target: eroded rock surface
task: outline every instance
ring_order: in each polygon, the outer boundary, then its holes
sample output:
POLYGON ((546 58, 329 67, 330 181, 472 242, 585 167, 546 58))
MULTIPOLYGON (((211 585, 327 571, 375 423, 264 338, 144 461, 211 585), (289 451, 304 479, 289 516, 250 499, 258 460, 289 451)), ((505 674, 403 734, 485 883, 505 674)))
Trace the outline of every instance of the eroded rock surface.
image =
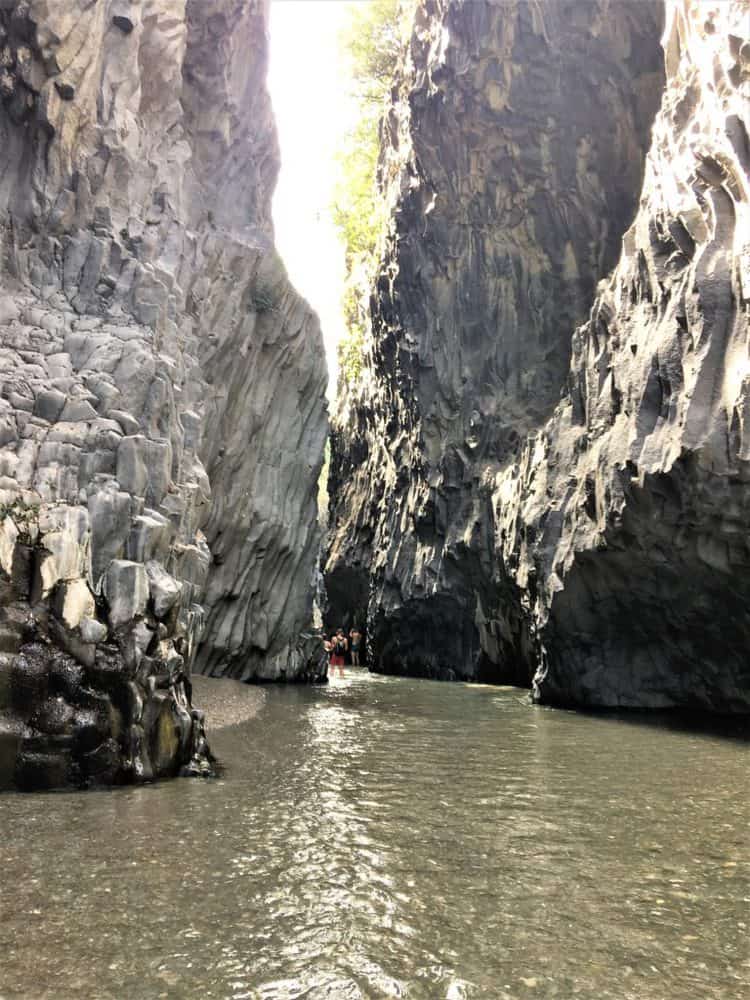
POLYGON ((308 620, 317 550, 316 487, 326 430, 324 357, 317 319, 291 287, 273 245, 269 203, 278 166, 278 150, 265 80, 267 3, 254 0, 146 0, 142 3, 16 0, 0 10, 0 126, 3 148, 0 296, 0 784, 31 786, 132 780, 204 768, 208 759, 200 713, 191 707, 190 667, 237 677, 292 678, 310 669, 300 632, 308 620))
POLYGON ((750 460, 750 18, 746 3, 670 3, 664 39, 667 85, 655 124, 638 215, 623 240, 619 266, 599 290, 588 322, 576 332, 567 394, 541 436, 526 445, 517 470, 496 485, 494 507, 507 565, 511 567, 536 632, 541 663, 534 680, 535 695, 544 701, 600 706, 707 708, 726 712, 750 710, 750 547, 748 543, 750 460))
POLYGON ((360 594, 369 594, 368 624, 375 669, 480 677, 531 684, 537 700, 597 707, 688 707, 727 712, 750 711, 750 597, 748 399, 750 380, 750 22, 746 3, 670 2, 662 40, 667 82, 655 76, 659 7, 643 4, 591 4, 551 5, 422 5, 404 104, 392 111, 385 160, 401 157, 391 244, 373 300, 373 339, 368 380, 359 397, 344 401, 334 448, 335 529, 328 563, 329 591, 346 608, 337 580, 356 574, 360 594), (477 195, 474 165, 520 121, 526 97, 536 98, 536 131, 516 136, 505 160, 479 175, 497 188, 494 201, 477 195), (655 98, 660 97, 635 220, 629 225, 641 146, 655 98), (510 222, 502 195, 513 185, 548 193, 524 201, 510 222), (498 45, 506 73, 476 75, 498 45), (567 100, 547 108, 552 65, 567 100), (620 262, 592 296, 593 282, 607 270, 616 245, 620 262), (443 142, 456 169, 447 179, 439 173, 443 142), (500 108, 494 125, 476 109, 477 103, 500 108), (489 235, 509 259, 489 255, 489 235), (571 324, 582 308, 590 315, 576 331, 571 324), (596 111, 605 99, 612 112, 607 121, 596 111), (526 434, 516 453, 514 435, 526 434))
POLYGON ((622 235, 635 214, 649 132, 663 83, 660 36, 663 14, 661 3, 572 2, 551 4, 423 1, 417 9, 409 53, 383 128, 383 192, 392 207, 392 224, 371 305, 372 337, 362 386, 341 402, 333 437, 331 485, 332 505, 327 581, 333 624, 348 615, 361 617, 366 607, 370 657, 374 669, 449 677, 529 680, 529 663, 518 647, 533 647, 513 576, 502 560, 492 499, 496 477, 513 464, 526 435, 552 415, 567 377, 572 329, 586 318, 598 280, 615 265, 622 235))

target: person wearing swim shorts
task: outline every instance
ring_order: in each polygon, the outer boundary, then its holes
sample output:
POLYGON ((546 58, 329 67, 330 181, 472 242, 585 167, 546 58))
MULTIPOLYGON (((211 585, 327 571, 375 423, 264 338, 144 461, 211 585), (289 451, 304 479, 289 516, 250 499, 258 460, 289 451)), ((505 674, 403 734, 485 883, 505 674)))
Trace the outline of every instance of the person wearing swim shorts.
POLYGON ((333 637, 332 642, 332 650, 330 656, 330 664, 333 669, 333 677, 335 674, 335 668, 339 667, 339 677, 344 677, 344 668, 345 656, 348 646, 348 642, 344 633, 343 628, 339 628, 333 637))
POLYGON ((350 631, 349 635, 352 666, 360 666, 360 651, 362 640, 362 634, 355 624, 350 631))

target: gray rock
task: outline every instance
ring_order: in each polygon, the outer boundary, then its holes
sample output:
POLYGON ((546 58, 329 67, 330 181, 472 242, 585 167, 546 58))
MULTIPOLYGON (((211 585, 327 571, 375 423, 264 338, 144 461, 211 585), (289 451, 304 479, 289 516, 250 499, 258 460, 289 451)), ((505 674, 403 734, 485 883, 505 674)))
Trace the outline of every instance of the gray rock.
POLYGON ((133 518, 131 529, 127 544, 127 557, 135 561, 146 563, 155 559, 165 560, 169 553, 171 539, 174 533, 167 518, 156 512, 146 509, 143 514, 133 518))
POLYGON ((121 488, 126 492, 141 497, 145 496, 149 479, 149 469, 146 457, 146 438, 142 435, 123 437, 120 441, 117 457, 117 478, 121 488))
POLYGON ((747 85, 747 15, 742 3, 668 5, 664 44, 666 89, 660 79, 653 43, 660 35, 661 6, 580 4, 579 12, 603 31, 581 31, 574 6, 459 3, 425 3, 411 49, 414 66, 386 120, 382 162, 389 164, 394 231, 374 294, 367 383, 345 401, 332 443, 333 535, 328 560, 328 588, 336 618, 366 610, 369 648, 376 669, 532 684, 534 698, 552 704, 638 708, 686 707, 725 712, 750 711, 748 532, 748 372, 750 273, 743 222, 748 215, 750 117, 740 96, 747 85), (637 203, 643 149, 656 97, 662 95, 637 203), (492 59, 515 69, 494 77, 492 59), (554 64, 560 88, 543 84, 554 64))
POLYGON ((100 579, 113 559, 121 559, 125 554, 125 545, 130 531, 134 502, 130 494, 118 490, 114 481, 106 481, 102 488, 88 496, 88 507, 91 523, 91 561, 93 584, 98 589, 100 579))
POLYGON ((637 206, 651 124, 662 91, 662 55, 658 43, 664 5, 654 2, 547 4, 472 2, 421 3, 410 45, 411 59, 383 122, 384 200, 392 207, 391 226, 371 295, 371 339, 363 351, 368 377, 342 396, 333 433, 330 477, 331 527, 326 569, 330 627, 366 620, 371 664, 377 670, 441 677, 530 682, 530 664, 518 651, 525 642, 516 587, 499 552, 491 500, 495 480, 513 467, 521 443, 553 414, 568 375, 573 327, 585 319, 598 283, 617 260, 621 238, 637 206))
POLYGON ((49 388, 42 391, 37 394, 34 403, 34 415, 53 423, 57 421, 62 413, 66 403, 66 395, 56 389, 49 388))
MULTIPOLYGON (((267 88, 267 7, 243 0, 151 4, 144 30, 139 4, 24 0, 25 35, 2 36, 6 81, 24 100, 5 104, 3 143, 6 152, 0 208, 14 223, 4 236, 0 280, 0 510, 23 503, 25 514, 0 520, 0 619, 4 645, 24 649, 16 620, 31 619, 39 641, 23 662, 41 672, 59 662, 85 664, 90 687, 66 691, 71 733, 63 751, 40 729, 41 752, 13 745, 23 785, 137 780, 211 766, 201 721, 192 717, 183 677, 193 669, 240 674, 249 662, 256 677, 293 647, 311 612, 310 578, 319 550, 316 497, 326 429, 325 360, 317 319, 292 288, 272 242, 271 198, 280 160, 267 88), (149 676, 167 677, 159 713, 146 711, 149 676), (158 608, 160 660, 144 651, 145 630, 154 631, 158 608), (178 719, 177 739, 164 741, 152 728, 178 719), (144 562, 158 564, 151 605, 144 562), (139 688, 140 711, 124 691, 131 682, 139 688), (273 293, 274 311, 259 308, 264 291, 273 293), (111 627, 105 636, 95 625, 107 612, 111 627), (102 700, 92 723, 91 698, 102 700)), ((11 698, 13 730, 24 733, 47 692, 31 685, 28 698, 11 698)), ((289 676, 304 676, 304 663, 290 657, 289 676)), ((52 725, 49 715, 37 715, 38 726, 52 725)))
POLYGON ((80 622, 79 629, 83 641, 88 643, 95 644, 102 642, 106 639, 108 632, 106 625, 92 618, 85 618, 80 622))
POLYGON ((105 575, 104 594, 108 603, 108 616, 111 627, 115 628, 131 621, 145 612, 149 596, 149 586, 148 577, 144 566, 125 560, 112 560, 105 575))
POLYGON ((56 589, 56 613, 65 626, 71 630, 80 626, 84 620, 90 620, 95 612, 95 605, 93 596, 85 580, 81 578, 62 582, 56 589))
POLYGON ((140 426, 137 420, 132 415, 120 410, 114 409, 108 411, 108 416, 119 423, 123 431, 127 435, 137 435, 140 430, 140 426))
POLYGON ((183 589, 183 585, 164 570, 160 563, 153 561, 149 561, 146 566, 154 612, 157 618, 161 619, 179 602, 183 589))
POLYGON ((60 421, 67 422, 92 421, 97 419, 97 412, 87 399, 69 399, 66 403, 59 417, 60 421))

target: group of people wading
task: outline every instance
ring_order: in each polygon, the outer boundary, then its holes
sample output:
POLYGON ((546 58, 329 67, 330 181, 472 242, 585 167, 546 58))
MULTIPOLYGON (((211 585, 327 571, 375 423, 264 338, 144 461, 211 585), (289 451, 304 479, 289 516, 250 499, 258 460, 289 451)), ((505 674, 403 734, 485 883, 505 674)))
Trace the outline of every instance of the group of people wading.
POLYGON ((323 635, 324 647, 328 655, 331 669, 331 676, 335 676, 335 670, 338 666, 340 678, 344 676, 344 668, 347 652, 350 652, 352 666, 360 666, 360 652, 362 641, 362 633, 355 625, 350 631, 347 637, 341 627, 330 637, 323 635))

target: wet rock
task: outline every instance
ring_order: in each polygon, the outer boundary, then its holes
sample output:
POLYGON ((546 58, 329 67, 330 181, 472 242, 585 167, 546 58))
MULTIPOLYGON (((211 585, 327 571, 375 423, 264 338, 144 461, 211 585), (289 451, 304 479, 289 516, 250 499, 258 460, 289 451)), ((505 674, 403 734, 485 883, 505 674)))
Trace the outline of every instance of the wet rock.
POLYGON ((75 712, 60 694, 43 702, 28 722, 33 728, 51 735, 59 735, 72 732, 73 728, 72 724, 75 712))
POLYGON ((19 717, 32 714, 37 705, 41 704, 47 695, 49 679, 48 660, 45 648, 37 643, 26 647, 13 659, 10 684, 12 705, 19 711, 19 717))

